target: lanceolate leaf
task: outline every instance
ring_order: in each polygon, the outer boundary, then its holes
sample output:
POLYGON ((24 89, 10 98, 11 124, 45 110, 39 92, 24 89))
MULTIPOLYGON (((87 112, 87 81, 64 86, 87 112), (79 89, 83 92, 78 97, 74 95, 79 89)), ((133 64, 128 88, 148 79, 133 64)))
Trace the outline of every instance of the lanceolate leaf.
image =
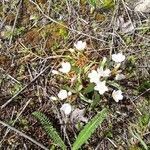
POLYGON ((39 120, 46 132, 57 146, 61 147, 61 149, 66 150, 67 150, 67 148, 63 141, 59 135, 56 130, 52 125, 50 121, 48 119, 43 113, 39 112, 34 112, 33 115, 39 120))
POLYGON ((74 142, 72 150, 77 150, 89 139, 96 129, 103 121, 106 117, 107 115, 107 109, 104 109, 94 117, 91 121, 87 123, 83 129, 84 130, 81 130, 75 142, 74 142))

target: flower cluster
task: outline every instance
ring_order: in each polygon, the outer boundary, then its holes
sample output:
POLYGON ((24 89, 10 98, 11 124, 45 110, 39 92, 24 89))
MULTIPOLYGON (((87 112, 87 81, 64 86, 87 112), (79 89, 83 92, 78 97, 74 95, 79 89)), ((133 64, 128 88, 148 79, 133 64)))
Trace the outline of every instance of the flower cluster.
MULTIPOLYGON (((88 74, 88 78, 89 78, 91 83, 95 83, 95 85, 94 90, 98 91, 100 95, 102 95, 107 91, 109 90, 108 86, 106 86, 106 80, 110 75, 111 77, 111 70, 107 68, 104 70, 102 65, 101 67, 96 69, 97 70, 93 70, 88 74)), ((120 63, 124 61, 125 60, 125 56, 121 53, 117 53, 119 54, 113 54, 112 56, 112 60, 116 63, 118 64, 114 67, 118 68, 120 67, 120 63)), ((115 101, 118 102, 118 101, 123 99, 122 91, 120 90, 115 91, 115 89, 112 93, 112 96, 115 101)), ((117 74, 115 78, 115 80, 121 80, 125 78, 126 77, 122 74, 117 74)), ((104 63, 102 63, 104 66, 105 61, 106 63, 106 58, 104 57, 102 62, 104 63)))
MULTIPOLYGON (((61 89, 57 95, 57 97, 53 96, 50 97, 51 100, 58 100, 56 99, 64 100, 68 98, 68 97, 72 95, 73 94, 69 91, 70 92, 65 91, 67 90, 61 89)), ((60 109, 65 115, 69 115, 71 113, 72 109, 71 105, 68 103, 64 103, 60 109)))
MULTIPOLYGON (((107 60, 107 59, 108 58, 104 57, 100 67, 99 67, 96 69, 91 70, 88 74, 88 77, 90 81, 90 83, 95 83, 94 90, 99 92, 100 95, 102 95, 106 92, 110 90, 108 86, 107 87, 107 82, 110 76, 112 76, 114 70, 118 70, 121 64, 125 59, 125 56, 121 53, 117 53, 119 54, 112 54, 112 59, 115 63, 115 65, 112 71, 109 69, 105 67, 104 67, 107 60)), ((72 67, 72 65, 71 63, 67 61, 63 61, 62 63, 61 61, 61 66, 57 69, 59 70, 52 70, 52 73, 56 75, 63 74, 67 74, 71 71, 72 67)), ((68 97, 72 95, 72 93, 67 91, 63 89, 62 89, 58 92, 57 97, 53 96, 51 96, 51 100, 64 100, 68 98, 68 97)), ((71 48, 70 51, 72 54, 76 49, 78 52, 82 52, 86 49, 87 45, 86 42, 78 41, 74 44, 75 49, 71 48)), ((65 103, 61 106, 60 110, 67 116, 72 112, 72 107, 69 103, 65 103)), ((120 90, 113 90, 112 94, 112 98, 117 102, 118 102, 123 99, 122 91, 120 90)), ((120 80, 125 79, 125 76, 118 71, 114 79, 116 80, 120 80)))

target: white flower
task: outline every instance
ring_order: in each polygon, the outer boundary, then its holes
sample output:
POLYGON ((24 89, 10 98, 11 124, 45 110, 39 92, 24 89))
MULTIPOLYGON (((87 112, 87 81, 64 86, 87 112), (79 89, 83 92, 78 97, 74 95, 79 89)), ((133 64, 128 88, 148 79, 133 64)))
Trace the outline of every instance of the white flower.
POLYGON ((71 113, 72 109, 71 105, 68 103, 66 103, 62 105, 60 109, 60 110, 64 112, 65 115, 69 115, 71 113))
POLYGON ((86 47, 86 42, 79 41, 76 43, 74 43, 75 48, 80 51, 83 51, 86 47))
POLYGON ((107 90, 108 92, 108 87, 106 85, 106 81, 101 81, 103 82, 98 82, 94 88, 94 89, 100 93, 100 95, 103 95, 107 90))
POLYGON ((117 74, 115 78, 115 80, 121 80, 125 79, 125 75, 121 74, 117 74))
POLYGON ((67 98, 67 97, 72 95, 73 94, 69 91, 68 93, 66 90, 61 89, 58 94, 58 98, 62 100, 67 98))
POLYGON ((55 101, 56 99, 57 101, 57 97, 53 96, 51 96, 50 99, 55 101))
POLYGON ((123 99, 122 91, 120 90, 116 90, 118 91, 114 90, 112 93, 112 95, 113 99, 117 102, 120 102, 118 101, 123 99))
POLYGON ((52 70, 52 74, 58 75, 60 73, 56 70, 52 70))
POLYGON ((116 63, 120 63, 124 61, 125 59, 125 55, 121 54, 123 53, 119 53, 117 54, 112 54, 112 60, 116 62, 116 63))
POLYGON ((62 100, 67 98, 69 96, 67 91, 62 89, 63 90, 60 90, 58 94, 58 98, 62 100))
POLYGON ((101 67, 97 69, 97 73, 98 71, 99 76, 105 77, 109 77, 111 72, 110 69, 103 70, 103 68, 101 67))
POLYGON ((99 82, 100 77, 99 73, 95 70, 92 70, 91 73, 88 74, 88 78, 89 78, 91 83, 95 83, 99 82))
POLYGON ((71 64, 68 62, 62 62, 61 64, 61 68, 59 68, 59 71, 63 73, 68 73, 71 69, 71 64))
POLYGON ((91 73, 88 74, 88 78, 89 78, 91 83, 99 83, 100 79, 100 77, 109 77, 111 72, 109 69, 103 70, 102 66, 101 68, 98 68, 96 72, 96 70, 92 70, 91 73))

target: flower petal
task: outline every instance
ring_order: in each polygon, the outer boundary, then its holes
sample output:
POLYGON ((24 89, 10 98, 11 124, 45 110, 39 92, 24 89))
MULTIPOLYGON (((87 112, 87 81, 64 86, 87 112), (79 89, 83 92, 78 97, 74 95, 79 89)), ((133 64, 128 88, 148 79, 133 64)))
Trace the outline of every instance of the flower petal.
POLYGON ((125 59, 125 55, 121 54, 123 53, 119 53, 117 54, 112 54, 112 60, 116 62, 116 63, 120 63, 124 61, 125 59))
POLYGON ((64 112, 65 115, 69 115, 71 113, 72 109, 71 105, 68 103, 66 103, 62 105, 60 109, 60 110, 64 112))

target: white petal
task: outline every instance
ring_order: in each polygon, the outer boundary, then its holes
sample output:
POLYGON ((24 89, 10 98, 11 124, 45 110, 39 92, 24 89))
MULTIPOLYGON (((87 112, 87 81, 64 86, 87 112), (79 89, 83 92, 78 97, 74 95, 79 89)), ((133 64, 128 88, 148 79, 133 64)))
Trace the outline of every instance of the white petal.
POLYGON ((86 42, 79 41, 76 43, 74 43, 75 48, 80 51, 83 51, 86 47, 86 42))
POLYGON ((68 94, 66 90, 60 90, 58 94, 58 98, 62 100, 67 98, 68 96, 68 94))
POLYGON ((111 72, 110 69, 105 69, 107 70, 103 71, 103 77, 109 77, 111 72))
POLYGON ((63 73, 67 73, 70 72, 71 68, 71 64, 68 62, 62 62, 61 65, 63 67, 59 68, 59 71, 63 73))
POLYGON ((60 110, 64 112, 65 115, 69 115, 71 113, 72 109, 71 105, 68 103, 66 103, 62 105, 60 109, 60 110))
POLYGON ((114 90, 112 93, 112 95, 113 99, 117 102, 120 102, 118 101, 123 99, 122 91, 120 90, 116 90, 118 91, 114 90))
POLYGON ((97 83, 97 85, 93 88, 101 94, 99 95, 103 95, 107 90, 108 92, 108 87, 106 85, 106 81, 102 81, 102 82, 97 83))
POLYGON ((91 83, 95 83, 99 82, 99 78, 100 78, 99 74, 96 70, 92 70, 91 73, 88 74, 88 78, 89 78, 91 83))
POLYGON ((117 81, 122 80, 126 78, 125 75, 121 74, 117 74, 115 78, 115 80, 119 80, 117 81))
POLYGON ((123 53, 120 53, 116 54, 112 54, 112 60, 116 62, 116 63, 120 63, 125 60, 125 55, 121 54, 123 53))
POLYGON ((110 69, 103 70, 103 68, 101 67, 97 69, 97 71, 100 77, 109 77, 111 72, 110 69))

